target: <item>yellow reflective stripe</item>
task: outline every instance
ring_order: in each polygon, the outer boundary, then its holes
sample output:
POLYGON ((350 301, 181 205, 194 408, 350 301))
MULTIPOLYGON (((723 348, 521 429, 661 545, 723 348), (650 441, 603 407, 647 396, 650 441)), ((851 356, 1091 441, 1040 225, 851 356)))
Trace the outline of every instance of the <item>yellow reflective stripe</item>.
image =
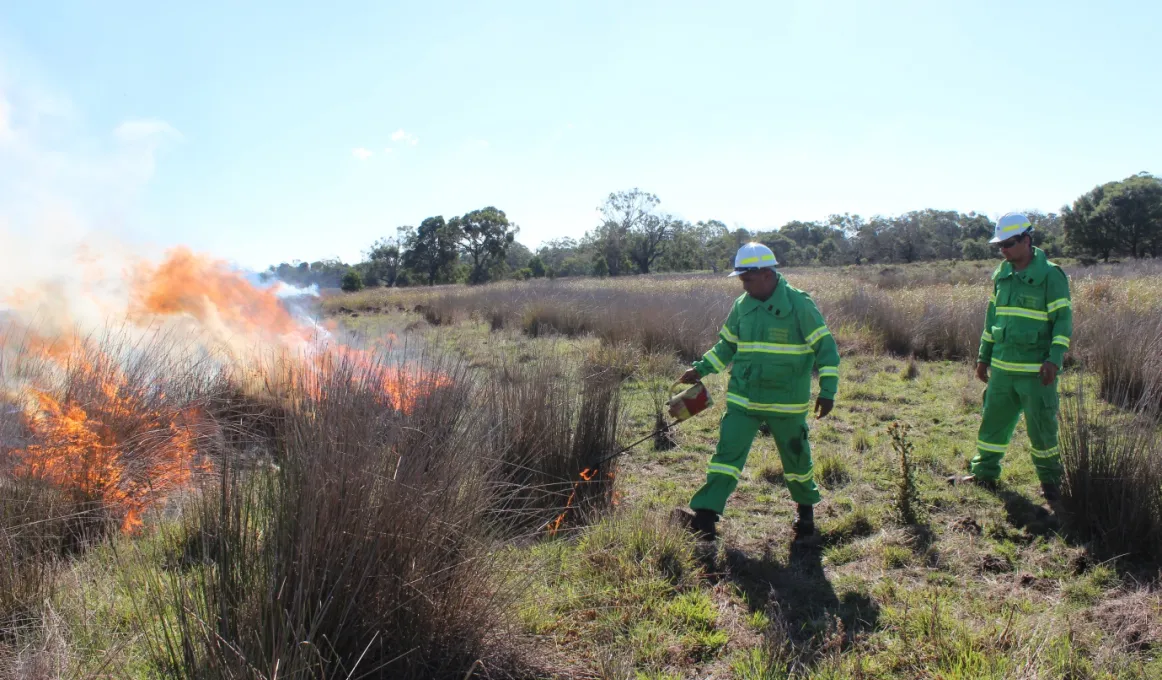
POLYGON ((982 440, 977 440, 977 448, 982 451, 989 452, 1000 453, 1004 454, 1007 450, 1007 444, 993 444, 985 442, 982 440))
POLYGON ((735 404, 751 410, 778 413, 794 414, 807 413, 809 409, 809 403, 797 404, 767 403, 752 402, 748 399, 740 395, 728 392, 727 397, 727 402, 735 404))
POLYGON ((725 325, 720 332, 720 336, 724 339, 733 344, 738 344, 738 337, 733 333, 725 325))
POLYGON ((1071 301, 1065 297, 1048 303, 1047 308, 1047 313, 1052 313, 1060 309, 1070 307, 1071 309, 1071 301))
POLYGON ((725 365, 716 354, 713 349, 705 353, 704 357, 719 373, 725 369, 725 365))
POLYGON ((1070 338, 1066 336, 1054 336, 1053 340, 1051 344, 1063 345, 1067 350, 1070 346, 1070 338))
POLYGON ((986 342, 993 343, 994 341, 992 334, 986 331, 982 333, 981 341, 986 342))
POLYGON ((767 254, 762 256, 761 261, 764 262, 775 262, 775 258, 773 254, 767 254))
POLYGON ((818 370, 818 374, 820 378, 827 377, 832 377, 839 378, 839 369, 836 367, 822 367, 818 370))
POLYGON ((1014 363, 1000 360, 993 358, 991 361, 991 365, 996 368, 1011 372, 1030 373, 1035 373, 1039 372, 1041 368, 1041 364, 1014 363))
POLYGON ((1050 458, 1058 455, 1059 450, 1056 446, 1046 450, 1031 449, 1032 456, 1036 458, 1050 458))
POLYGON ((1014 224, 1005 226, 1000 228, 1001 233, 1007 233, 1005 234, 1031 226, 1029 222, 1014 224))
POLYGON ((813 480, 813 467, 805 473, 801 474, 784 473, 784 477, 787 481, 803 483, 809 482, 813 480))
POLYGON ((825 325, 816 329, 805 338, 805 342, 809 345, 814 345, 817 341, 830 334, 829 330, 825 325))
POLYGON ((741 469, 729 465, 716 463, 710 463, 708 467, 708 474, 721 474, 729 476, 737 480, 740 478, 741 473, 741 469))
POLYGON ((1009 316, 1027 318, 1042 321, 1048 321, 1048 313, 1046 312, 1017 307, 996 307, 996 316, 1009 316))
POLYGON ((748 406, 748 400, 738 395, 728 392, 727 397, 727 403, 732 403, 744 407, 744 408, 748 406))
POLYGON ((743 266, 752 264, 756 264, 760 261, 758 257, 748 257, 750 258, 745 258, 739 261, 738 266, 743 266))
POLYGON ((738 352, 749 352, 779 354, 811 354, 813 351, 810 346, 805 344, 801 345, 783 344, 756 342, 739 342, 738 345, 738 352))

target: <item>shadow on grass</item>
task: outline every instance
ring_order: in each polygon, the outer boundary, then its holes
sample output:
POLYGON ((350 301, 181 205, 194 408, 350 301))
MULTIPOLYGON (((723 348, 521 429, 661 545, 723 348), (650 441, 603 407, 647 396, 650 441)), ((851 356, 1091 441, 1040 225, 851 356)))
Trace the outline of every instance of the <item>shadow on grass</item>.
POLYGON ((1059 538, 1068 545, 1081 548, 1085 551, 1084 558, 1077 561, 1075 568, 1079 573, 1092 564, 1108 563, 1119 575, 1141 581, 1152 582, 1162 575, 1162 565, 1140 555, 1112 555, 1081 537, 1060 503, 1055 503, 1052 510, 1009 488, 999 487, 988 490, 1003 503, 1008 523, 1014 527, 1025 531, 1030 537, 1059 538))
POLYGON ((744 593, 751 610, 767 612, 774 609, 788 625, 788 631, 794 641, 807 641, 834 632, 836 618, 842 621, 845 638, 849 641, 854 635, 877 629, 880 609, 866 593, 848 592, 839 598, 825 575, 822 563, 822 546, 793 543, 787 560, 783 563, 768 550, 760 557, 754 557, 737 548, 727 547, 725 551, 725 568, 722 578, 732 583, 744 593))
POLYGON ((1034 502, 1024 495, 1003 487, 987 489, 1003 503, 1008 522, 1016 528, 1023 529, 1033 536, 1048 537, 1059 534, 1067 543, 1075 544, 1075 537, 1065 530, 1066 525, 1059 516, 1040 504, 1034 502))

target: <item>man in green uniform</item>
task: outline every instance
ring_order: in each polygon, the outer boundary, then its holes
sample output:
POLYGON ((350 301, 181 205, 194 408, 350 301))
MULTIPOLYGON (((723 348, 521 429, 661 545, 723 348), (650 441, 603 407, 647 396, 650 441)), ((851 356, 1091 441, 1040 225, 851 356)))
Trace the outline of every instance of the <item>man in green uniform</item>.
POLYGON ((1025 215, 1013 212, 999 219, 992 243, 998 243, 1006 260, 993 273, 993 292, 989 300, 976 369, 977 379, 987 383, 977 444, 977 454, 971 462, 971 474, 959 480, 993 487, 1000 475, 1002 460, 1022 411, 1025 415, 1035 469, 1046 500, 1057 501, 1062 470, 1058 449, 1058 401, 1057 378, 1073 332, 1069 280, 1060 267, 1047 259, 1045 253, 1032 245, 1032 225, 1025 215))
POLYGON ((690 510, 677 509, 676 517, 704 541, 716 539, 716 525, 728 499, 737 486, 755 436, 762 422, 767 424, 780 454, 787 486, 799 509, 794 527, 796 541, 814 537, 813 506, 820 500, 808 438, 807 416, 810 406, 812 369, 818 370, 820 388, 814 411, 819 418, 831 413, 838 384, 839 353, 835 342, 811 296, 788 285, 775 271, 776 260, 772 251, 761 243, 747 243, 736 253, 734 276, 740 276, 746 293, 735 300, 715 345, 679 379, 692 384, 709 374, 721 372, 733 362, 717 449, 709 465, 706 482, 690 500, 690 510))

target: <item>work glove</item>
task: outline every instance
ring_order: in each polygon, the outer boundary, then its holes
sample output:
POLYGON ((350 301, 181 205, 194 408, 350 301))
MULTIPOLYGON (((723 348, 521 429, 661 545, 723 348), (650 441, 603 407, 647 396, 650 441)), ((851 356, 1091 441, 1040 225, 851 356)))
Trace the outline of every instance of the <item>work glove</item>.
POLYGON ((1056 377, 1058 372, 1057 366, 1053 362, 1045 361, 1042 366, 1039 373, 1043 387, 1051 384, 1056 377))
POLYGON ((834 399, 827 399, 820 397, 816 400, 815 413, 817 419, 825 417, 834 409, 834 399))

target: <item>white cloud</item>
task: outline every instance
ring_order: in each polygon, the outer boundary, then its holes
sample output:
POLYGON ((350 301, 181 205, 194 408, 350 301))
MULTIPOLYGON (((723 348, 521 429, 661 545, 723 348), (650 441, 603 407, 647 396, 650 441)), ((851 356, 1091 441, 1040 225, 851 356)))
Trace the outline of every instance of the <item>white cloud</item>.
POLYGON ((406 132, 402 128, 392 133, 391 138, 392 142, 402 142, 413 146, 419 143, 418 137, 406 132))
MULTIPOLYGON (((128 119, 109 130, 94 131, 66 95, 53 91, 50 86, 27 75, 36 69, 26 69, 19 78, 0 68, 0 187, 0 226, 13 229, 43 229, 47 224, 68 225, 77 232, 96 227, 113 229, 130 228, 139 197, 154 175, 159 152, 168 142, 182 138, 180 133, 166 121, 145 118, 128 119)), ((0 63, 8 55, 0 54, 0 63)))
POLYGON ((115 128, 114 135, 121 141, 126 143, 155 142, 166 139, 172 139, 181 138, 181 134, 175 128, 165 121, 156 119, 132 119, 122 123, 115 128))
POLYGON ((394 150, 390 147, 386 147, 383 149, 383 153, 387 154, 391 154, 394 150))
POLYGON ((368 149, 361 147, 359 147, 352 150, 352 155, 356 158, 360 160, 365 160, 373 155, 373 152, 368 149))

